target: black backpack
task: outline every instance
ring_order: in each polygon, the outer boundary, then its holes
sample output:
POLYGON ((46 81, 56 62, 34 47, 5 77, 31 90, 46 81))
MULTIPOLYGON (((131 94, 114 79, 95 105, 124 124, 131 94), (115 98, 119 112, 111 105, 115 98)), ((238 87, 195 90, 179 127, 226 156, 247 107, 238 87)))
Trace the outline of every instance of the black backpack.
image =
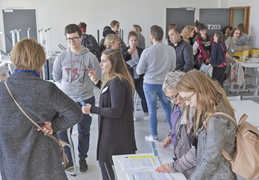
POLYGON ((96 56, 99 61, 100 61, 100 55, 97 42, 93 36, 91 35, 83 34, 83 37, 81 45, 84 46, 90 50, 90 52, 91 52, 96 56))

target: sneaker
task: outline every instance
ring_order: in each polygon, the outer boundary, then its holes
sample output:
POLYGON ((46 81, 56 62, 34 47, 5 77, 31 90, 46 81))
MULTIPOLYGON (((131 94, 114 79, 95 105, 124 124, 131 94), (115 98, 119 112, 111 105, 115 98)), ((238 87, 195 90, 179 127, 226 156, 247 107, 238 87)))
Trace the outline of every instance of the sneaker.
POLYGON ((156 136, 148 135, 150 136, 145 136, 145 140, 148 141, 158 141, 158 137, 156 136))
POLYGON ((64 170, 67 171, 73 168, 74 168, 73 161, 70 161, 65 165, 64 170))
POLYGON ((88 170, 88 166, 86 160, 85 159, 81 159, 79 160, 80 172, 86 172, 88 170))

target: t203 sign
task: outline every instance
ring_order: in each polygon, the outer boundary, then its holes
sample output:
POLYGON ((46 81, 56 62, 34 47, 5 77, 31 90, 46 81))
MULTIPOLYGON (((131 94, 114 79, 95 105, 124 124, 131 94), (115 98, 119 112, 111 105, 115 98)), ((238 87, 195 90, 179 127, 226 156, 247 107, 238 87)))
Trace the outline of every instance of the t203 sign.
POLYGON ((219 24, 207 24, 207 29, 210 30, 221 30, 221 25, 219 24))

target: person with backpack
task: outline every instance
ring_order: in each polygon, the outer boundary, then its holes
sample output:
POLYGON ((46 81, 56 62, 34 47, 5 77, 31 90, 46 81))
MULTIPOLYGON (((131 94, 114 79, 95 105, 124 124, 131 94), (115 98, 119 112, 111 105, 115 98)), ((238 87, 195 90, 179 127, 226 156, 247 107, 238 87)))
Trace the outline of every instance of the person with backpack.
POLYGON ((96 56, 100 63, 100 54, 98 44, 95 38, 90 34, 86 34, 87 26, 87 24, 83 22, 80 22, 78 26, 79 26, 82 32, 82 38, 81 45, 89 49, 90 51, 91 52, 96 56))
POLYGON ((227 114, 235 119, 235 115, 234 110, 227 99, 224 89, 215 81, 203 73, 197 70, 191 70, 185 74, 183 78, 178 83, 176 88, 182 98, 185 99, 187 115, 191 108, 195 108, 193 119, 193 132, 196 136, 198 141, 196 153, 197 155, 197 163, 195 171, 190 176, 188 180, 220 180, 224 179, 229 180, 236 180, 237 178, 235 173, 231 169, 231 164, 227 159, 223 157, 222 152, 224 149, 232 158, 236 150, 236 145, 235 141, 236 137, 237 127, 231 119, 222 115, 213 115, 217 112, 222 112, 227 114))

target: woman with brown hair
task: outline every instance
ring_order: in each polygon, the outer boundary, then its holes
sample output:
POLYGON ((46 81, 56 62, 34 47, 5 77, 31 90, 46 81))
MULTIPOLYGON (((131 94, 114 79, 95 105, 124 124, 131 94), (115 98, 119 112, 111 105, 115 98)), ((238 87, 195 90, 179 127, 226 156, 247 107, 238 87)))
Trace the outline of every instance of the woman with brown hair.
POLYGON ((223 148, 232 158, 235 151, 235 138, 237 127, 231 119, 221 115, 213 115, 217 112, 223 112, 235 118, 234 110, 227 99, 224 89, 216 82, 202 72, 195 70, 191 70, 185 74, 185 76, 181 79, 176 88, 180 95, 185 101, 187 112, 187 116, 190 108, 194 108, 193 125, 193 133, 196 134, 198 140, 197 151, 197 163, 195 171, 190 175, 189 180, 216 180, 221 179, 236 180, 237 178, 235 174, 231 169, 229 161, 223 157, 222 152, 223 148))
POLYGON ((242 31, 238 28, 233 28, 231 32, 230 31, 230 36, 228 38, 225 42, 227 49, 226 57, 227 59, 227 67, 225 73, 225 78, 226 80, 229 76, 231 67, 230 68, 230 63, 234 63, 236 62, 233 56, 235 51, 236 51, 236 40, 242 35, 242 31))
MULTIPOLYGON (((134 62, 134 64, 130 65, 128 65, 129 72, 131 73, 132 77, 134 80, 136 91, 141 100, 142 109, 144 113, 144 120, 148 120, 148 109, 146 100, 145 95, 143 89, 143 78, 144 74, 140 75, 139 76, 136 72, 136 67, 139 61, 141 55, 143 51, 143 49, 137 46, 138 40, 137 32, 136 34, 134 31, 130 31, 128 37, 129 46, 122 52, 125 60, 127 63, 127 61, 134 62)), ((135 117, 134 120, 136 120, 135 117)))
POLYGON ((83 114, 89 114, 91 113, 99 115, 99 130, 97 150, 97 158, 101 169, 103 180, 114 180, 115 177, 112 166, 113 166, 112 155, 129 154, 135 153, 136 149, 136 145, 134 132, 133 109, 133 103, 134 83, 127 69, 126 64, 120 51, 112 49, 108 49, 102 53, 100 66, 102 70, 103 78, 102 82, 97 78, 95 72, 92 70, 89 71, 89 76, 94 84, 101 89, 101 92, 99 102, 99 107, 88 104, 82 108, 83 114))

